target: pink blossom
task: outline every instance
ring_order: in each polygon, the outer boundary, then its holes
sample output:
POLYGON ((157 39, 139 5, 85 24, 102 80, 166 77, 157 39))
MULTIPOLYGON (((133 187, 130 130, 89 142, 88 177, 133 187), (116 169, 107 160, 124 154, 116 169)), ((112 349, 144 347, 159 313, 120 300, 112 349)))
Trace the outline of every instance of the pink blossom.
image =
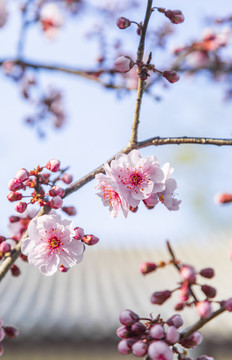
POLYGON ((131 70, 131 69, 135 64, 131 58, 127 56, 121 56, 117 58, 114 63, 114 68, 119 72, 125 73, 131 70))
POLYGON ((176 327, 175 326, 171 326, 167 329, 166 336, 166 341, 171 344, 173 344, 179 341, 180 335, 176 327))
POLYGON ((172 178, 170 178, 171 174, 175 171, 174 170, 170 165, 169 163, 165 163, 162 168, 162 169, 164 176, 163 182, 165 189, 161 192, 157 192, 153 191, 153 193, 144 201, 148 207, 154 207, 158 202, 159 201, 165 205, 169 210, 175 211, 179 209, 179 205, 181 202, 181 200, 177 200, 174 196, 174 192, 177 187, 176 181, 172 178))
POLYGON ((27 206, 27 203, 23 202, 18 202, 15 206, 15 210, 20 213, 22 213, 26 210, 27 206))
POLYGON ((9 190, 14 191, 16 191, 24 188, 24 184, 22 182, 15 178, 14 178, 10 180, 8 184, 8 186, 9 190))
POLYGON ((63 197, 65 194, 65 190, 62 188, 56 185, 54 185, 49 191, 49 195, 53 197, 58 196, 63 197))
POLYGON ((98 182, 96 189, 101 191, 100 192, 96 194, 101 197, 104 205, 109 207, 110 212, 110 216, 114 218, 118 216, 121 209, 125 217, 127 217, 129 212, 129 205, 125 199, 120 193, 119 187, 117 183, 113 178, 100 173, 95 176, 95 177, 98 182))
POLYGON ((119 17, 116 22, 117 25, 120 29, 124 29, 130 26, 131 25, 131 21, 128 19, 124 17, 119 17))
POLYGON ((160 168, 159 163, 157 159, 154 155, 147 157, 143 158, 140 154, 138 150, 132 150, 128 155, 122 154, 116 156, 115 160, 112 160, 110 166, 107 164, 103 165, 107 175, 115 179, 119 186, 119 193, 126 199, 130 206, 137 207, 140 201, 149 198, 152 193, 154 193, 162 191, 166 188, 162 181, 164 177, 163 171, 160 168))
POLYGON ((74 239, 79 240, 81 240, 83 238, 84 234, 84 229, 80 227, 76 227, 75 229, 74 227, 75 234, 74 239))
POLYGON ((17 179, 22 182, 28 179, 29 178, 29 174, 27 170, 23 168, 19 170, 16 174, 16 179, 17 179))
POLYGON ((59 29, 63 24, 63 17, 60 11, 58 6, 55 4, 45 4, 42 9, 40 16, 40 22, 43 30, 48 37, 48 38, 53 39, 57 34, 59 29))
POLYGON ((185 18, 182 12, 180 11, 182 10, 166 10, 165 12, 165 16, 168 17, 173 24, 179 24, 184 22, 185 18))
POLYGON ((68 173, 64 173, 61 178, 61 179, 64 183, 69 184, 73 181, 73 177, 72 175, 68 173))
POLYGON ((4 0, 0 0, 0 27, 3 27, 5 24, 7 20, 8 14, 8 12, 6 6, 6 1, 4 0))
POLYGON ((183 280, 187 280, 190 283, 195 283, 196 279, 196 272, 194 268, 192 266, 188 265, 183 265, 182 267, 181 265, 180 271, 180 275, 183 280))
POLYGON ((58 209, 62 207, 63 201, 61 197, 60 196, 56 196, 52 198, 48 203, 49 206, 54 209, 58 209))
POLYGON ((59 171, 60 167, 60 161, 56 159, 50 159, 46 165, 46 168, 51 171, 54 172, 55 172, 59 171))
POLYGON ((173 358, 173 353, 170 349, 166 342, 162 341, 155 341, 150 344, 148 349, 148 353, 152 360, 172 360, 173 358))
POLYGON ((61 264, 68 269, 78 263, 82 261, 84 247, 82 242, 74 240, 75 232, 72 226, 72 222, 68 220, 62 220, 60 216, 55 213, 51 213, 48 215, 44 215, 35 219, 32 219, 28 227, 28 238, 23 241, 22 248, 22 253, 27 256, 29 263, 38 267, 41 273, 48 276, 53 275, 59 268, 61 264))
POLYGON ((175 82, 179 81, 180 77, 178 73, 177 72, 172 70, 168 71, 167 70, 163 72, 162 75, 165 78, 171 83, 175 83, 175 82))

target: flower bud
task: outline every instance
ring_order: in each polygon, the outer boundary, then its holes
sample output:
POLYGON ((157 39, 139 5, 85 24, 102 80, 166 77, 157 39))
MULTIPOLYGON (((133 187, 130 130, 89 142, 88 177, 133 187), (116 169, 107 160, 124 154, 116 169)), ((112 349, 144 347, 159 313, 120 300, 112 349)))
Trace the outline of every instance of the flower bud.
POLYGON ((15 206, 15 210, 20 213, 22 213, 26 210, 27 206, 27 203, 23 202, 18 202, 15 206))
POLYGON ((164 338, 164 329, 162 325, 160 324, 156 324, 152 325, 149 331, 149 336, 150 334, 151 338, 156 339, 160 339, 164 338))
POLYGON ((100 239, 93 235, 84 235, 82 239, 83 242, 88 245, 94 245, 98 243, 99 240, 100 239))
POLYGON ((124 29, 130 26, 131 25, 131 21, 128 19, 124 17, 119 17, 116 22, 117 25, 120 29, 124 29))
POLYGON ((178 314, 175 314, 167 320, 167 324, 170 326, 175 326, 177 328, 181 327, 183 325, 183 321, 182 317, 178 314))
POLYGON ((131 58, 127 56, 121 56, 117 58, 114 63, 114 68, 119 72, 125 73, 131 70, 131 69, 135 64, 131 58))
POLYGON ((11 251, 11 247, 10 244, 5 241, 3 241, 2 243, 1 241, 0 248, 0 252, 4 253, 4 254, 11 251))
POLYGON ((19 330, 16 328, 12 326, 4 326, 4 330, 5 334, 7 337, 12 339, 17 337, 19 334, 19 330))
POLYGON ((157 266, 155 263, 149 262, 143 262, 145 263, 141 263, 139 267, 139 271, 144 275, 145 275, 155 270, 156 270, 157 266))
POLYGON ((64 265, 60 265, 59 270, 60 272, 64 272, 64 273, 68 272, 69 268, 65 267, 64 265))
POLYGON ((180 77, 178 73, 175 71, 172 70, 168 71, 164 71, 162 74, 163 77, 167 79, 170 83, 174 83, 178 81, 179 81, 180 77))
POLYGON ((65 194, 65 190, 62 188, 56 185, 55 185, 49 190, 48 194, 53 197, 58 196, 63 197, 65 194))
POLYGON ((171 293, 172 295, 171 291, 167 290, 163 291, 154 292, 151 296, 150 300, 152 304, 162 305, 169 297, 170 299, 171 293))
POLYGON ((28 179, 29 177, 29 172, 24 168, 20 169, 16 174, 16 179, 17 179, 22 182, 28 179))
POLYGON ((17 192, 15 192, 11 191, 7 196, 7 199, 11 202, 17 201, 22 199, 22 197, 23 197, 21 193, 17 192))
POLYGON ((118 346, 118 350, 121 354, 126 355, 130 353, 131 353, 131 349, 132 345, 136 342, 136 339, 130 338, 128 339, 124 339, 119 342, 118 346))
POLYGON ((201 318, 205 319, 209 317, 211 315, 212 311, 211 305, 209 301, 206 300, 202 302, 197 302, 196 307, 197 312, 201 318))
POLYGON ((68 173, 64 173, 61 178, 61 179, 65 184, 69 184, 73 181, 73 177, 72 175, 68 173))
POLYGON ((189 284, 183 283, 179 290, 178 297, 181 302, 184 302, 188 300, 189 298, 190 293, 188 285, 189 284))
POLYGON ((76 227, 75 229, 74 227, 75 234, 74 239, 79 240, 81 240, 83 238, 84 234, 84 230, 80 227, 76 227))
POLYGON ((53 172, 55 172, 59 171, 60 167, 60 161, 55 159, 50 159, 46 165, 45 167, 49 170, 53 172))
POLYGON ((202 269, 199 273, 202 277, 209 278, 210 278, 214 277, 215 273, 214 274, 214 269, 212 268, 206 268, 202 269))
POLYGON ((165 12, 165 16, 169 18, 170 21, 174 24, 179 24, 184 22, 185 18, 183 14, 180 10, 166 10, 165 12))
POLYGON ((21 272, 18 266, 14 264, 13 264, 10 269, 11 271, 12 276, 17 277, 21 274, 21 272))
POLYGON ((121 338, 127 338, 131 337, 131 332, 129 328, 125 326, 122 326, 118 328, 116 332, 117 336, 121 338))
POLYGON ((130 326, 139 320, 139 316, 137 314, 130 310, 124 310, 124 311, 120 313, 119 320, 121 324, 126 326, 130 326))
POLYGON ((10 216, 9 221, 11 222, 9 223, 14 223, 20 221, 20 217, 16 216, 10 216))
POLYGON ((232 298, 229 298, 225 303, 224 305, 226 310, 230 312, 232 312, 232 298))
POLYGON ((148 353, 152 360, 162 359, 165 360, 173 360, 173 353, 169 347, 166 342, 162 341, 155 341, 150 344, 148 349, 148 353))
POLYGON ((215 288, 208 285, 203 285, 202 284, 201 289, 205 295, 209 298, 214 298, 216 295, 216 290, 215 288))
POLYGON ((48 206, 49 206, 54 209, 58 209, 62 207, 63 201, 61 197, 60 196, 56 196, 54 197, 48 202, 48 206))
POLYGON ((1 243, 6 240, 6 237, 5 236, 1 236, 0 234, 0 243, 1 243))
POLYGON ((132 351, 134 355, 138 357, 142 357, 146 355, 148 350, 148 344, 144 342, 141 340, 137 341, 132 345, 132 351))
POLYGON ((78 213, 77 212, 74 206, 69 206, 67 207, 62 207, 62 210, 67 214, 70 216, 74 216, 78 213))
POLYGON ((176 327, 172 326, 170 326, 167 330, 166 334, 166 338, 165 336, 167 342, 171 344, 173 344, 179 341, 180 335, 176 327))
POLYGON ((181 265, 180 271, 180 275, 183 280, 186 280, 191 284, 195 283, 196 279, 196 273, 195 269, 191 266, 187 265, 183 265, 182 267, 181 265))
POLYGON ((138 321, 136 322, 135 323, 131 325, 131 330, 134 336, 135 335, 141 335, 145 333, 146 329, 146 327, 142 322, 138 321))
POLYGON ((8 184, 8 187, 10 191, 16 191, 24 188, 24 184, 22 182, 15 178, 14 178, 10 180, 8 184))
POLYGON ((180 343, 183 347, 188 348, 194 348, 199 345, 202 341, 203 338, 202 337, 201 333, 197 331, 198 332, 195 332, 191 335, 187 337, 180 341, 180 343))

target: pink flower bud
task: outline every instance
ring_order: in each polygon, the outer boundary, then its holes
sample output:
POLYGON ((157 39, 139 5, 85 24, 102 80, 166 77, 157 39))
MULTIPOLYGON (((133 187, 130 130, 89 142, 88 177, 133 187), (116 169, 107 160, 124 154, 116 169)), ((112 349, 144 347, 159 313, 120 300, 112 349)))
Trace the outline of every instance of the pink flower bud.
POLYGON ((125 310, 120 313, 119 320, 121 324, 127 326, 131 326, 131 325, 139 320, 139 316, 137 314, 130 310, 125 310))
POLYGON ((145 333, 146 329, 146 327, 142 322, 138 321, 136 322, 135 323, 131 325, 131 330, 134 336, 135 335, 141 335, 145 333))
POLYGON ((131 25, 131 21, 128 19, 124 17, 119 17, 116 22, 117 25, 120 29, 124 29, 130 26, 131 25))
POLYGON ((62 207, 63 201, 61 197, 60 196, 56 196, 52 198, 48 203, 49 206, 54 209, 58 209, 62 207))
POLYGON ((142 357, 146 355, 148 350, 148 344, 144 342, 141 340, 137 341, 132 345, 132 351, 134 355, 138 357, 142 357))
POLYGON ((152 304, 162 305, 169 297, 170 299, 171 293, 172 295, 171 291, 167 290, 163 291, 154 292, 151 296, 150 300, 152 304))
POLYGON ((77 213, 76 209, 74 208, 76 207, 70 206, 66 207, 62 207, 62 210, 67 214, 70 216, 75 216, 77 213))
POLYGON ((130 338, 128 339, 124 339, 119 342, 118 346, 118 350, 121 354, 126 355, 130 353, 131 353, 131 349, 132 345, 136 342, 136 339, 130 338))
POLYGON ((75 229, 74 227, 75 234, 74 239, 79 240, 81 240, 83 238, 84 234, 84 230, 80 227, 76 227, 75 229))
POLYGON ((17 179, 22 182, 28 179, 29 177, 29 172, 25 169, 23 168, 19 170, 16 174, 16 179, 17 179))
POLYGON ((189 298, 190 293, 188 285, 189 284, 183 283, 179 290, 178 296, 180 301, 183 302, 187 301, 189 298))
POLYGON ((100 239, 93 235, 84 235, 82 239, 83 242, 88 245, 94 245, 98 243, 99 240, 100 239))
POLYGON ((7 199, 11 202, 17 201, 22 199, 22 197, 23 197, 21 193, 11 191, 7 196, 7 199))
POLYGON ((53 197, 58 196, 63 197, 65 194, 65 190, 62 188, 56 185, 55 185, 49 190, 48 194, 53 197))
POLYGON ((180 275, 183 280, 187 280, 190 284, 195 283, 196 279, 196 273, 195 269, 191 266, 187 265, 183 265, 180 269, 180 275))
POLYGON ((213 277, 214 277, 214 269, 212 268, 206 268, 202 269, 199 273, 202 277, 208 278, 209 278, 209 279, 213 277))
POLYGON ((20 213, 22 213, 26 210, 27 206, 27 203, 23 202, 18 202, 15 206, 15 210, 20 213))
POLYGON ((15 178, 14 178, 10 180, 8 184, 8 187, 10 191, 16 191, 24 188, 24 184, 22 182, 15 178))
POLYGON ((166 342, 162 341, 155 341, 150 344, 148 349, 148 353, 152 360, 160 360, 158 359, 167 360, 173 360, 173 353, 169 347, 166 342))
POLYGON ((209 301, 206 300, 202 302, 198 302, 196 305, 196 307, 197 313, 198 313, 200 317, 205 319, 209 317, 211 315, 212 311, 211 305, 209 301))
POLYGON ((209 298, 214 298, 216 295, 216 289, 214 287, 207 285, 203 285, 202 284, 201 289, 205 295, 209 298))
POLYGON ((202 336, 200 332, 194 332, 193 334, 188 337, 187 337, 180 341, 180 343, 183 347, 188 348, 194 348, 199 345, 202 341, 202 336))
POLYGON ((11 222, 9 223, 14 223, 20 221, 20 217, 16 216, 10 216, 9 221, 11 222))
POLYGON ((54 172, 55 172, 59 171, 60 167, 60 161, 55 159, 51 159, 51 161, 50 159, 46 165, 46 168, 51 171, 54 172))
POLYGON ((5 241, 1 242, 0 246, 0 250, 2 253, 6 253, 11 251, 11 247, 10 244, 5 241))
POLYGON ((176 327, 172 326, 168 328, 166 334, 166 341, 171 344, 177 343, 179 341, 180 335, 176 327))
POLYGON ((1 243, 6 240, 6 237, 5 236, 1 236, 0 234, 0 243, 1 243))
POLYGON ((219 193, 214 196, 214 202, 217 204, 222 204, 231 203, 232 201, 232 194, 226 193, 219 193))
POLYGON ((182 317, 178 314, 175 314, 167 320, 167 324, 170 326, 175 326, 177 328, 181 327, 183 325, 183 321, 182 317))
POLYGON ((143 262, 145 263, 141 263, 139 267, 139 271, 144 275, 145 275, 155 270, 156 270, 157 266, 155 263, 149 262, 143 262))
POLYGON ((73 181, 73 176, 71 174, 65 173, 64 173, 61 178, 61 179, 64 183, 69 184, 73 181))
POLYGON ((124 326, 122 326, 118 328, 116 332, 117 336, 121 338, 127 338, 131 337, 131 332, 128 327, 124 326))
POLYGON ((68 272, 69 268, 66 267, 62 265, 60 265, 59 270, 61 272, 66 272, 64 273, 68 272))
POLYGON ((131 69, 135 64, 130 57, 126 56, 120 56, 115 60, 114 65, 115 69, 119 72, 125 73, 131 70, 131 69))
POLYGON ((162 74, 163 77, 167 79, 170 83, 174 83, 178 81, 179 81, 180 77, 178 73, 175 71, 172 70, 168 71, 164 71, 162 74))
POLYGON ((165 16, 168 17, 173 24, 179 24, 184 22, 185 18, 183 14, 180 10, 166 10, 165 12, 165 16))
POLYGON ((12 326, 4 326, 4 330, 7 337, 12 339, 17 337, 19 334, 19 330, 16 328, 12 326))
POLYGON ((225 302, 225 306, 224 304, 226 310, 230 312, 232 312, 232 298, 230 298, 225 302))
POLYGON ((164 329, 162 325, 158 324, 154 324, 153 327, 152 325, 149 331, 149 335, 154 339, 160 339, 164 338, 164 329))
POLYGON ((18 266, 14 264, 11 266, 11 270, 10 268, 12 276, 17 277, 21 274, 21 272, 18 266))

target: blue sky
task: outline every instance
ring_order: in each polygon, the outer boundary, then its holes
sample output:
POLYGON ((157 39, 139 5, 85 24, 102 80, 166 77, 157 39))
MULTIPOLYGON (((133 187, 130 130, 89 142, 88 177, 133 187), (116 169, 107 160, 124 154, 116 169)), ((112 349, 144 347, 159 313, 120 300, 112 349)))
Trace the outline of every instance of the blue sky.
MULTIPOLYGON (((23 124, 23 118, 32 112, 32 108, 21 99, 17 86, 0 72, 1 105, 0 158, 1 169, 0 186, 0 233, 4 235, 7 231, 8 216, 13 214, 13 205, 6 200, 8 182, 22 166, 30 170, 38 164, 43 165, 51 158, 59 158, 64 166, 70 165, 74 178, 78 179, 98 166, 126 145, 129 139, 136 96, 135 91, 119 100, 114 92, 108 91, 93 82, 68 75, 40 71, 39 78, 44 87, 54 84, 56 88, 63 90, 68 121, 63 130, 54 132, 48 129, 45 140, 40 140, 34 131, 23 124)), ((162 166, 168 160, 175 168, 174 176, 178 184, 178 197, 183 200, 179 212, 170 212, 160 204, 150 212, 141 205, 138 212, 125 219, 121 216, 116 219, 110 219, 108 211, 95 194, 95 182, 93 181, 65 200, 65 205, 75 205, 79 212, 73 219, 75 225, 83 227, 87 233, 93 233, 101 238, 100 246, 121 246, 161 244, 168 238, 173 242, 190 238, 200 239, 225 233, 231 237, 231 207, 219 207, 212 201, 215 193, 222 190, 232 192, 231 179, 231 147, 198 146, 167 146, 148 148, 141 151, 145 155, 156 154, 162 166)), ((163 100, 158 103, 146 96, 143 101, 139 134, 140 140, 153 136, 194 136, 231 137, 232 132, 231 115, 231 104, 223 102, 224 91, 223 84, 211 82, 206 76, 182 76, 180 81, 165 91, 158 86, 157 92, 163 94, 163 100)), ((94 20, 93 13, 87 22, 81 17, 79 33, 76 26, 76 19, 69 20, 60 36, 53 42, 48 41, 43 35, 38 27, 34 27, 28 35, 25 50, 26 58, 40 61, 91 67, 97 51, 94 41, 81 40, 81 35, 94 20)), ((229 0, 220 1, 220 6, 210 1, 187 2, 180 0, 174 1, 162 1, 162 7, 181 9, 185 15, 186 21, 177 27, 177 34, 170 39, 169 49, 178 46, 188 39, 195 39, 199 37, 204 27, 204 17, 215 14, 219 16, 229 15, 232 8, 229 0)), ((16 13, 12 13, 5 28, 0 29, 0 58, 14 55, 20 21, 16 13)), ((126 36, 132 36, 129 46, 130 53, 135 53, 138 39, 130 28, 126 36)), ((158 54, 154 62, 162 68, 166 57, 158 54)), ((135 14, 137 22, 143 19, 143 12, 135 14)), ((119 37, 124 33, 116 29, 119 37)))

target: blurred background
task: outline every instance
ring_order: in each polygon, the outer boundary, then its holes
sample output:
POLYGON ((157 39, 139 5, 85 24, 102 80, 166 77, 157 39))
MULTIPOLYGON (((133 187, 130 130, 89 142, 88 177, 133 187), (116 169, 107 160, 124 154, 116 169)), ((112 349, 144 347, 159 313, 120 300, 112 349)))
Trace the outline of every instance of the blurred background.
MULTIPOLYGON (((231 207, 217 205, 213 199, 218 192, 231 192, 231 147, 191 145, 170 145, 143 149, 141 154, 145 156, 155 154, 161 165, 168 161, 175 169, 174 177, 178 183, 177 195, 182 201, 179 212, 170 212, 160 204, 150 212, 141 205, 136 213, 124 219, 121 213, 117 219, 111 219, 107 207, 102 206, 100 198, 96 196, 95 180, 88 184, 65 200, 65 205, 75 205, 78 214, 72 218, 74 224, 99 237, 100 241, 96 248, 88 248, 83 262, 65 274, 59 273, 50 278, 43 277, 37 269, 18 260, 22 275, 17 279, 7 275, 0 287, 0 315, 5 322, 20 327, 20 338, 5 345, 7 359, 12 355, 18 359, 63 357, 84 359, 91 356, 119 358, 115 330, 118 326, 118 314, 127 307, 145 316, 152 312, 158 314, 160 309, 149 303, 151 292, 173 288, 176 269, 167 269, 144 278, 137 269, 142 261, 156 261, 167 258, 165 240, 170 240, 179 258, 184 262, 196 265, 197 269, 214 265, 217 275, 214 285, 219 287, 218 300, 231 296, 231 265, 228 257, 231 235, 231 207)), ((75 180, 93 170, 125 146, 129 140, 136 96, 134 76, 111 76, 110 71, 99 77, 95 73, 104 69, 112 69, 115 58, 123 53, 135 59, 139 39, 135 26, 120 31, 115 24, 119 15, 139 22, 143 20, 147 2, 103 0, 75 1, 36 1, 0 0, 0 63, 2 67, 0 74, 1 104, 0 157, 1 168, 0 187, 0 235, 8 236, 9 215, 14 214, 14 205, 6 199, 9 181, 21 167, 31 170, 38 165, 44 166, 50 158, 60 159, 63 167, 69 166, 75 180), (45 25, 46 13, 44 9, 49 3, 57 6, 54 17, 58 24, 50 34, 45 25), (64 71, 45 70, 46 65, 79 70, 81 74, 73 75, 64 71), (45 65, 36 70, 29 66, 25 69, 9 62, 20 59, 25 63, 45 65), (56 110, 44 109, 44 99, 55 99, 56 110), (96 75, 85 77, 88 70, 96 75)), ((162 14, 154 12, 150 24, 146 52, 146 57, 152 50, 153 62, 159 70, 170 69, 175 61, 174 50, 202 41, 206 33, 213 32, 226 39, 224 45, 210 53, 210 61, 199 64, 192 57, 179 65, 181 80, 173 85, 155 79, 143 100, 139 133, 139 141, 154 136, 196 136, 230 138, 232 133, 230 91, 231 41, 229 17, 232 13, 230 0, 222 0, 219 5, 208 0, 191 2, 166 0, 156 6, 174 9, 181 9, 185 16, 185 23, 173 26, 162 14), (228 64, 227 71, 214 71, 215 62, 220 65, 228 64), (225 19, 215 23, 214 18, 225 19)), ((213 356, 218 360, 231 358, 231 316, 225 314, 205 328, 206 339, 200 352, 213 356)), ((162 310, 162 316, 167 317, 174 313, 169 302, 162 310)), ((191 324, 195 313, 187 310, 185 316, 186 324, 191 324)))

